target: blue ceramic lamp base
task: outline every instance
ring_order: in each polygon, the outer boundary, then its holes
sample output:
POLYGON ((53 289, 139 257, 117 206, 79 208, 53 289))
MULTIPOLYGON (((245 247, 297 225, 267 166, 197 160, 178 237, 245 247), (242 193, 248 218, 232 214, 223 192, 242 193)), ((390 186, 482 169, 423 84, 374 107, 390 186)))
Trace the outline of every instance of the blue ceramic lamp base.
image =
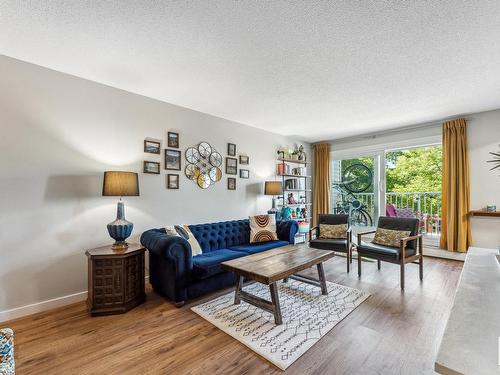
POLYGON ((117 205, 117 219, 107 225, 108 232, 111 237, 116 241, 112 246, 112 250, 123 250, 128 248, 128 244, 125 240, 132 234, 133 224, 125 219, 124 210, 124 203, 120 200, 117 205))

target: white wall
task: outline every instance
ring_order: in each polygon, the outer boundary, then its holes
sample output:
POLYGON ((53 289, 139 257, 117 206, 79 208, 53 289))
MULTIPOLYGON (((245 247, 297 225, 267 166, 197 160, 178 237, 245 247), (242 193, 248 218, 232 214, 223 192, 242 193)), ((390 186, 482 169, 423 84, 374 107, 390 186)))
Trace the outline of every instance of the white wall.
POLYGON ((283 145, 292 145, 294 141, 278 135, 195 111, 179 107, 15 60, 0 56, 0 184, 1 188, 0 201, 0 321, 35 309, 4 311, 87 290, 86 249, 110 243, 105 224, 115 219, 117 198, 101 196, 103 170, 122 170, 141 171, 143 160, 161 161, 163 156, 143 153, 143 140, 148 137, 161 139, 164 148, 167 130, 179 131, 181 151, 201 141, 208 141, 225 157, 228 141, 237 144, 237 153, 246 153, 250 158, 251 179, 247 180, 237 178, 237 191, 228 191, 226 187, 227 178, 225 174, 220 182, 206 190, 199 188, 181 174, 179 190, 166 190, 164 169, 159 176, 140 174, 140 197, 125 198, 127 219, 134 222, 134 236, 149 228, 178 223, 195 223, 244 218, 250 214, 265 212, 271 205, 270 198, 262 195, 263 180, 274 178, 276 149, 283 145))
MULTIPOLYGON (((489 152, 500 152, 500 110, 497 110, 471 115, 467 125, 468 129, 468 144, 470 168, 471 194, 471 209, 480 209, 489 204, 493 204, 497 206, 497 210, 500 211, 500 170, 490 171, 491 165, 487 161, 493 159, 489 152)), ((473 245, 477 247, 494 248, 500 245, 500 218, 476 217, 471 218, 473 245)))

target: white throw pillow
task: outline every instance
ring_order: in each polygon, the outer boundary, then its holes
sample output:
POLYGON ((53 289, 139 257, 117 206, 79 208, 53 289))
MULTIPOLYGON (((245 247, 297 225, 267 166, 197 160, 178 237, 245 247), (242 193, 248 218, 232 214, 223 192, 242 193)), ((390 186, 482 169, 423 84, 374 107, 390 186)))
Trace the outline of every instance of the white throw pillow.
POLYGON ((187 240, 191 247, 192 253, 192 257, 197 255, 202 254, 202 250, 197 240, 192 233, 187 225, 176 225, 174 226, 165 226, 165 230, 168 235, 183 237, 187 240))

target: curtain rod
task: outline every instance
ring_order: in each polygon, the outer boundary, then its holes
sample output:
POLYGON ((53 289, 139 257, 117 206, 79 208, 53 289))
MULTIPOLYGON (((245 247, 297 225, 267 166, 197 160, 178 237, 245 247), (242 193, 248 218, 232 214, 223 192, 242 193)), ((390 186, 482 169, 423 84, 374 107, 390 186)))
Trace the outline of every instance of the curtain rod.
POLYGON ((466 115, 451 116, 431 122, 423 123, 419 123, 411 125, 407 125, 395 128, 368 133, 334 139, 329 139, 322 141, 312 143, 312 145, 323 143, 343 142, 348 141, 352 141, 373 138, 377 136, 403 132, 409 130, 428 128, 435 126, 442 125, 443 122, 449 121, 453 119, 463 118, 467 121, 471 120, 470 114, 466 115))

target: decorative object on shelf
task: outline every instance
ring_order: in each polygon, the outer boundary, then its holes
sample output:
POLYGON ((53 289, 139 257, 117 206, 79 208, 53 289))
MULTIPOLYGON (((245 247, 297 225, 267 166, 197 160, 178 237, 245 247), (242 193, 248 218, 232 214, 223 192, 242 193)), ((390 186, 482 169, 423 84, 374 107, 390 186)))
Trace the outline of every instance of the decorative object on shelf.
POLYGON ((493 163, 494 164, 492 168, 490 168, 490 171, 494 170, 498 168, 500 168, 500 153, 494 152, 490 152, 490 155, 492 155, 494 159, 486 161, 489 163, 493 163))
POLYGON ((278 196, 282 194, 282 183, 278 181, 266 181, 265 183, 264 194, 267 195, 273 196, 272 201, 272 207, 269 211, 268 209, 268 214, 272 214, 277 212, 276 207, 276 196, 278 196))
POLYGON ((488 212, 496 212, 496 205, 487 205, 486 210, 488 212))
POLYGON ((292 211, 290 207, 284 207, 282 211, 282 220, 290 220, 292 217, 292 211))
POLYGON ((179 175, 177 174, 167 174, 167 189, 179 189, 179 175))
POLYGON ((236 145, 232 143, 228 143, 227 146, 227 154, 230 156, 236 156, 236 145))
POLYGON ((139 196, 139 191, 138 174, 133 172, 113 171, 104 172, 103 190, 102 195, 105 196, 119 196, 120 199, 117 205, 117 216, 115 220, 107 225, 108 233, 115 241, 112 247, 115 250, 122 250, 128 247, 126 240, 130 235, 133 228, 133 224, 125 219, 124 208, 123 196, 139 196))
POLYGON ((221 168, 222 164, 222 155, 212 146, 206 142, 200 142, 197 146, 189 147, 185 152, 185 157, 188 164, 185 166, 185 173, 186 177, 195 182, 200 188, 205 189, 217 182, 222 178, 222 172, 221 168))
POLYGON ((240 169, 240 178, 248 179, 250 175, 250 171, 246 169, 240 169))
POLYGON ((175 148, 179 148, 179 134, 174 132, 168 132, 167 137, 167 143, 168 147, 175 148))
POLYGON ((287 174, 286 171, 286 169, 287 165, 283 163, 279 163, 281 164, 277 164, 277 175, 280 176, 287 174))
POLYGON ((237 175, 237 169, 238 161, 236 158, 226 157, 226 174, 235 175, 237 175))
POLYGON ((144 139, 144 151, 145 153, 160 154, 161 146, 160 142, 146 139, 145 141, 144 139))
POLYGON ((294 197, 293 193, 289 193, 287 199, 288 204, 297 204, 297 203, 294 197))
POLYGON ((305 169, 306 168, 302 167, 291 168, 291 174, 293 175, 300 176, 304 176, 305 174, 305 169))
POLYGON ((148 161, 144 161, 143 164, 143 173, 150 174, 160 174, 160 163, 158 162, 148 161))
POLYGON ((181 170, 181 152, 182 151, 178 150, 165 149, 165 169, 168 170, 181 170))
POLYGON ((301 211, 301 216, 302 218, 306 218, 308 217, 308 213, 306 208, 302 208, 301 211))
POLYGON ((240 165, 248 165, 249 163, 249 157, 245 155, 240 155, 239 157, 239 161, 240 165))
POLYGON ((145 248, 138 244, 130 244, 130 246, 122 251, 116 252, 110 245, 88 250, 86 253, 88 260, 88 291, 87 306, 88 310, 92 316, 116 314, 122 314, 139 305, 145 302, 146 298, 145 289, 145 248))
POLYGON ((308 222, 304 220, 302 220, 298 222, 298 233, 305 234, 307 234, 309 231, 310 226, 308 222))
POLYGON ((227 180, 227 189, 230 190, 236 190, 236 178, 232 177, 228 177, 227 180))
POLYGON ((298 159, 299 161, 303 161, 305 162, 307 158, 306 153, 305 153, 303 145, 300 145, 298 149, 298 159))

